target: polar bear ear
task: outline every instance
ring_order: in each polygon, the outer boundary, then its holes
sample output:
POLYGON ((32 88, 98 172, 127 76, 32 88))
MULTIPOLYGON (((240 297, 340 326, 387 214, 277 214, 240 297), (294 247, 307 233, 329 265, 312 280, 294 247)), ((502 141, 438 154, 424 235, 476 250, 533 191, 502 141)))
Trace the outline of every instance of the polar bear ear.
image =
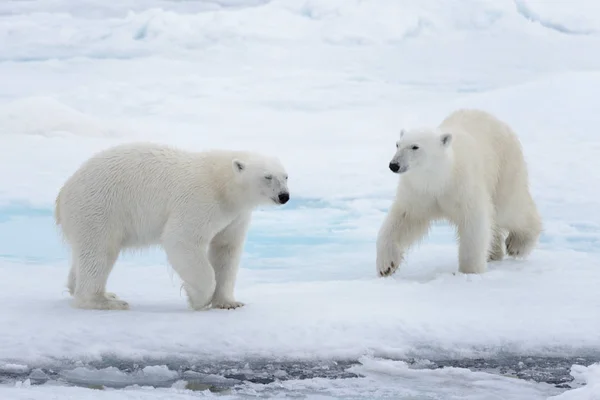
POLYGON ((400 134, 400 138, 401 138, 405 135, 406 131, 404 128, 402 130, 401 128, 400 134))
POLYGON ((447 147, 451 144, 452 138, 452 134, 450 133, 445 133, 441 135, 441 142, 443 147, 447 147))
POLYGON ((245 165, 242 161, 235 159, 234 159, 232 163, 233 168, 234 172, 239 173, 240 173, 245 170, 246 166, 245 165))

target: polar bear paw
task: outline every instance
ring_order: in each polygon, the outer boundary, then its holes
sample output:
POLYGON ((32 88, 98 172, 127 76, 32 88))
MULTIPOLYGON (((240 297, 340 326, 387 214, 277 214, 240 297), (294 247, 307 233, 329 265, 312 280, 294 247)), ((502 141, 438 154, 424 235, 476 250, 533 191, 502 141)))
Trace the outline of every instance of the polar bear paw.
POLYGON ((212 308, 221 309, 227 309, 229 310, 239 308, 244 306, 245 305, 243 302, 235 301, 216 301, 218 302, 213 302, 212 307, 212 308))
POLYGON ((111 295, 115 297, 110 298, 108 293, 102 295, 96 296, 89 298, 75 298, 73 302, 73 306, 77 308, 84 309, 109 310, 129 310, 129 304, 123 300, 119 300, 112 292, 111 295))
POLYGON ((527 235, 511 232, 508 236, 506 240, 506 247, 508 255, 515 258, 525 258, 531 251, 534 246, 535 242, 530 238, 527 235))
POLYGON ((504 254, 501 248, 499 251, 498 249, 495 249, 489 252, 487 260, 488 262, 495 261, 500 261, 504 258, 504 254))
POLYGON ((390 276, 396 272, 400 265, 403 260, 403 257, 397 246, 393 245, 389 245, 378 251, 377 258, 376 262, 378 275, 381 277, 385 277, 390 276))

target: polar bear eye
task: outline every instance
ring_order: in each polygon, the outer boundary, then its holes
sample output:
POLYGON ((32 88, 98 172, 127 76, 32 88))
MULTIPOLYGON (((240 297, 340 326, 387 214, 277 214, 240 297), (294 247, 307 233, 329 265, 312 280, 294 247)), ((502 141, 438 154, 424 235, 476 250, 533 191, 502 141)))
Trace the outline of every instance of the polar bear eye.
POLYGON ((285 178, 285 180, 288 180, 288 175, 286 175, 285 178))
POLYGON ((272 175, 268 175, 264 177, 265 179, 269 181, 272 180, 273 176, 272 178, 272 175))
POLYGON ((413 150, 418 150, 419 148, 419 146, 415 145, 414 145, 410 148, 413 150))
POLYGON ((396 142, 396 148, 399 148, 399 144, 400 143, 396 142))

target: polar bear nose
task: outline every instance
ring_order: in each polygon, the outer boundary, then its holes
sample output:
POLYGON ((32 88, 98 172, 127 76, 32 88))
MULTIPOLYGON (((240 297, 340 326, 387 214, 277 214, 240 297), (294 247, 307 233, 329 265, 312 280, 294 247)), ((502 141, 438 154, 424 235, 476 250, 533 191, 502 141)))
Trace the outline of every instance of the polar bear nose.
POLYGON ((398 163, 391 162, 389 165, 390 170, 395 173, 399 171, 400 167, 398 163))
POLYGON ((289 193, 285 192, 283 192, 279 194, 278 197, 280 203, 283 204, 287 203, 289 199, 289 193))

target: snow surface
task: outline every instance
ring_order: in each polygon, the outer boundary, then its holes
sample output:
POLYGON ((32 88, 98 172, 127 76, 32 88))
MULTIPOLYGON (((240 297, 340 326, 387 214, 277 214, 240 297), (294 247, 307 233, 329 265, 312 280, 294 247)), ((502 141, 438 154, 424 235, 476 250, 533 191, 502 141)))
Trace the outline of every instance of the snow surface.
MULTIPOLYGON (((600 395, 598 367, 573 366, 573 377, 588 385, 570 390, 464 369, 414 370, 398 359, 494 358, 505 354, 600 358, 600 296, 600 211, 598 201, 600 57, 600 11, 595 0, 565 2, 510 0, 311 0, 117 1, 0 2, 0 304, 0 373, 18 374, 39 367, 73 367, 71 373, 85 380, 89 362, 112 360, 152 363, 151 370, 172 362, 216 362, 259 358, 283 360, 360 359, 359 378, 290 380, 263 385, 245 384, 226 396, 297 393, 327 397, 466 398, 541 399, 556 395, 560 399, 589 399, 600 395), (131 140, 152 140, 197 150, 218 147, 258 150, 279 155, 289 171, 292 200, 285 207, 260 209, 254 216, 236 292, 245 309, 189 312, 177 278, 159 250, 123 256, 111 276, 108 288, 132 304, 129 312, 82 311, 70 308, 65 286, 69 253, 60 242, 51 216, 54 199, 64 180, 91 154, 110 145, 131 140), (386 168, 400 127, 438 123, 450 110, 464 106, 488 109, 509 123, 519 133, 529 166, 533 193, 546 226, 537 249, 528 260, 491 263, 489 272, 480 276, 458 276, 454 234, 446 224, 437 225, 428 239, 412 251, 402 269, 391 279, 377 279, 374 264, 374 240, 395 191, 396 177, 386 168)), ((17 387, 0 387, 0 398, 190 398, 210 393, 188 391, 179 386, 151 390, 142 388, 102 391, 53 385, 31 386, 21 380, 17 387)), ((111 379, 132 379, 112 370, 101 370, 111 379)), ((142 375, 130 384, 147 384, 142 375)))
POLYGON ((587 384, 584 386, 550 398, 554 400, 573 400, 592 399, 596 399, 599 397, 600 389, 600 364, 597 363, 587 367, 579 365, 574 365, 572 369, 571 375, 575 378, 575 382, 587 384))

